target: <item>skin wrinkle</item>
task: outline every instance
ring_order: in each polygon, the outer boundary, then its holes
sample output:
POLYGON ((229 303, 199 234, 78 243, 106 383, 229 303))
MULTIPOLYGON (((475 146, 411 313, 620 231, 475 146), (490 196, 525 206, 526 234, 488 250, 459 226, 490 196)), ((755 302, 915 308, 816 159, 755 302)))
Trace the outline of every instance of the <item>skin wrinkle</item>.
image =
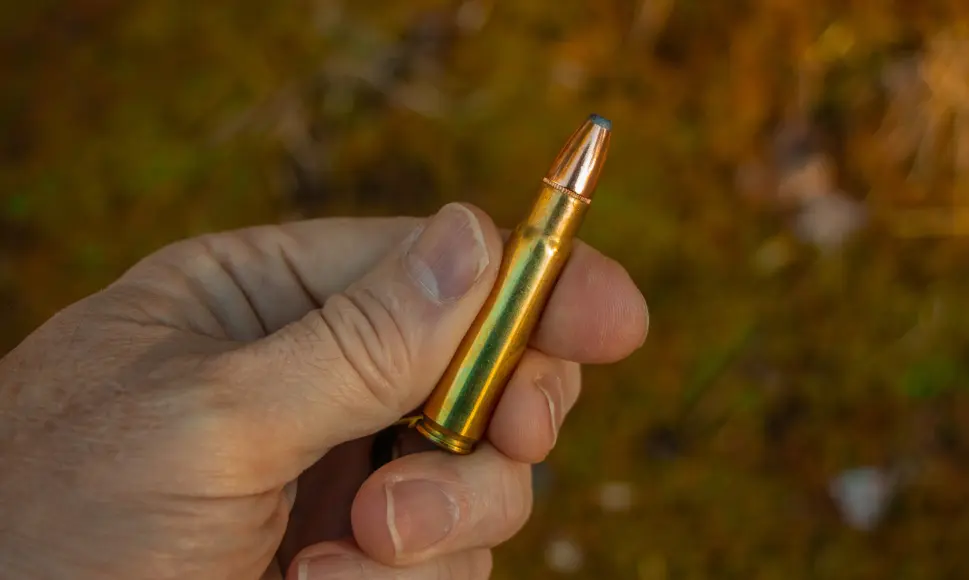
POLYGON ((282 344, 294 344, 294 350, 297 354, 305 348, 297 343, 303 340, 320 343, 325 346, 310 348, 316 355, 311 357, 301 357, 298 363, 294 362, 294 355, 270 356, 271 361, 275 359, 281 368, 270 372, 269 376, 278 376, 287 369, 298 365, 306 370, 295 376, 291 371, 282 375, 299 381, 289 391, 300 393, 300 397, 295 404, 300 406, 309 404, 321 408, 347 408, 360 407, 358 393, 349 387, 355 378, 353 369, 345 364, 330 364, 340 362, 342 357, 336 347, 336 343, 328 324, 322 316, 322 310, 314 310, 298 328, 303 331, 303 336, 282 344), (331 387, 326 391, 302 388, 309 379, 305 375, 315 375, 317 380, 323 380, 331 387), (332 356, 321 356, 330 352, 332 356))
POLYGON ((287 499, 283 493, 276 491, 276 508, 261 529, 265 532, 263 536, 265 540, 261 550, 255 552, 262 555, 249 566, 244 567, 243 570, 257 570, 268 568, 274 561, 279 544, 284 534, 289 518, 290 508, 287 499))
MULTIPOLYGON (((261 521, 256 527, 261 540, 257 546, 242 552, 230 542, 215 550, 224 552, 226 559, 233 557, 234 571, 231 577, 242 578, 251 577, 251 570, 265 570, 272 561, 279 540, 285 527, 288 512, 285 508, 285 500, 275 491, 261 494, 257 497, 259 505, 266 505, 266 515, 253 514, 249 517, 256 521, 261 521)), ((199 557, 193 559, 203 563, 202 556, 213 549, 212 540, 225 542, 225 538, 218 538, 210 534, 202 534, 200 540, 183 547, 183 551, 198 552, 199 557)), ((221 521, 216 527, 241 528, 248 528, 247 522, 230 517, 231 511, 218 513, 221 521)), ((184 528, 198 518, 190 512, 185 512, 186 521, 173 523, 176 528, 184 528)), ((176 503, 184 503, 183 497, 176 503)), ((174 561, 177 556, 170 556, 174 561)), ((173 561, 172 565, 179 565, 173 561)), ((242 497, 237 501, 243 501, 242 497)))
MULTIPOLYGON (((126 300, 124 305, 127 312, 117 308, 115 313, 104 316, 108 319, 148 328, 158 326, 177 330, 181 329, 180 323, 171 318, 165 319, 148 310, 138 298, 137 293, 145 289, 128 284, 117 288, 120 294, 131 293, 135 295, 131 300, 126 300)), ((212 310, 206 310, 209 320, 200 323, 197 316, 192 315, 183 317, 184 327, 191 332, 200 336, 204 336, 215 339, 223 339, 228 338, 223 325, 212 310)), ((156 297, 152 297, 151 306, 156 309, 162 300, 156 297)))
MULTIPOLYGON (((227 258, 224 253, 232 253, 229 249, 219 247, 215 244, 221 239, 214 237, 202 238, 203 244, 211 258, 221 271, 232 283, 236 287, 248 306, 252 318, 258 325, 261 332, 259 337, 269 335, 268 327, 257 305, 255 297, 243 276, 237 268, 238 259, 227 258), (223 249, 227 251, 222 253, 223 249)), ((253 247, 248 241, 246 235, 241 234, 235 239, 240 242, 243 248, 252 251, 253 247)))
POLYGON ((378 353, 371 357, 376 365, 383 367, 381 374, 390 385, 400 385, 411 376, 411 361, 416 360, 416 354, 403 330, 406 324, 402 325, 399 316, 402 311, 400 303, 392 297, 389 305, 369 287, 364 286, 347 294, 348 299, 355 304, 360 311, 365 314, 374 332, 371 342, 370 353, 378 353), (365 304, 371 304, 373 308, 365 308, 365 304))
MULTIPOLYGON (((220 261, 226 270, 232 272, 234 278, 237 278, 253 309, 253 314, 259 322, 264 334, 268 335, 274 330, 276 325, 270 321, 271 305, 268 309, 265 304, 261 305, 259 297, 266 294, 265 288, 280 264, 278 260, 268 259, 266 250, 254 239, 255 231, 250 229, 241 233, 238 238, 241 243, 240 253, 244 258, 232 256, 231 244, 227 244, 226 252, 220 261), (246 267, 250 264, 260 264, 258 268, 246 267), (255 273, 255 277, 250 276, 255 273)), ((308 301, 307 306, 313 303, 308 301)))
POLYGON ((207 238, 217 237, 214 234, 184 243, 185 261, 187 265, 182 271, 186 277, 196 279, 206 295, 208 304, 219 304, 221 313, 219 319, 227 335, 233 338, 245 340, 254 340, 265 335, 264 328, 254 313, 254 306, 239 283, 218 259, 207 238))
MULTIPOLYGON (((211 317, 211 322, 215 322, 215 330, 209 330, 210 325, 200 321, 193 315, 182 317, 188 327, 198 333, 216 338, 229 338, 229 331, 230 327, 224 316, 220 316, 218 309, 210 305, 218 303, 212 294, 208 292, 203 283, 188 272, 175 266, 164 265, 173 270, 175 280, 179 280, 193 298, 195 303, 205 305, 202 309, 211 317)), ((149 290, 157 291, 157 284, 149 290)), ((170 293, 177 295, 177 291, 170 293)), ((171 327, 178 327, 172 323, 171 327)))
POLYGON ((280 228, 265 227, 245 230, 245 235, 241 237, 252 255, 258 258, 249 262, 268 266, 257 269, 266 271, 254 285, 253 292, 255 297, 267 294, 266 289, 270 287, 279 288, 279 292, 284 292, 283 288, 288 288, 283 299, 284 303, 254 299, 266 332, 270 334, 296 319, 303 313, 322 306, 325 301, 320 301, 314 296, 304 278, 303 272, 299 271, 297 262, 289 255, 286 242, 293 239, 280 228), (273 281, 278 278, 287 280, 284 285, 273 281))
MULTIPOLYGON (((201 334, 215 338, 230 338, 232 327, 224 308, 215 308, 215 304, 224 304, 223 300, 217 300, 217 295, 209 292, 203 281, 211 279, 212 261, 208 259, 204 248, 195 240, 182 242, 159 253, 157 263, 147 262, 132 269, 130 273, 119 280, 117 284, 121 287, 129 286, 139 288, 149 295, 157 293, 159 288, 168 289, 169 285, 159 284, 159 279, 163 279, 166 272, 173 274, 171 278, 182 283, 194 301, 183 301, 202 305, 203 310, 209 314, 216 324, 217 331, 210 332, 203 328, 201 334), (147 281, 143 284, 138 284, 139 276, 143 269, 148 271, 147 281), (169 256, 184 254, 181 265, 169 256), (188 252, 194 246, 198 246, 200 251, 188 252)), ((192 315, 181 318, 190 328, 198 332, 199 321, 192 315)), ((167 326, 179 328, 177 324, 168 321, 167 326)))
POLYGON ((366 340, 359 334, 368 330, 373 331, 372 324, 366 313, 361 312, 345 295, 339 294, 329 298, 326 306, 320 311, 322 319, 342 355, 338 360, 351 371, 351 376, 356 379, 355 383, 365 387, 365 392, 384 410, 395 413, 400 403, 395 386, 376 363, 366 346, 366 340))
MULTIPOLYGON (((384 291, 379 294, 381 300, 387 310, 393 313, 402 313, 408 310, 412 310, 416 305, 412 304, 407 305, 405 300, 401 300, 401 295, 406 293, 411 287, 406 283, 399 281, 393 281, 384 285, 384 291)), ((417 325, 403 325, 395 315, 393 321, 410 357, 416 356, 422 343, 423 329, 417 325)), ((364 291, 378 297, 370 288, 364 291)), ((407 360, 417 360, 414 358, 410 358, 407 360)))
POLYGON ((279 230, 279 239, 276 245, 279 258, 291 275, 291 278, 307 300, 312 304, 314 308, 321 308, 325 301, 327 296, 319 296, 315 295, 307 284, 305 276, 298 266, 298 262, 290 255, 289 243, 295 245, 295 240, 289 235, 279 230))

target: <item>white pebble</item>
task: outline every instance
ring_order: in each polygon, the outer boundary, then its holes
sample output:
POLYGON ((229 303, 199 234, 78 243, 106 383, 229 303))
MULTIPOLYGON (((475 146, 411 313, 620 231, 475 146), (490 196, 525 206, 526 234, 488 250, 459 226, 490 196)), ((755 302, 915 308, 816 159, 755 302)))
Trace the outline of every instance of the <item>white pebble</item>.
POLYGON ((629 510, 632 504, 633 492, 632 486, 627 482, 606 482, 599 487, 598 492, 598 503, 603 510, 609 512, 624 512, 629 510))
POLYGON ((866 224, 867 216, 864 206, 841 193, 833 193, 816 197, 804 203, 796 221, 795 230, 799 238, 825 250, 834 249, 843 244, 850 235, 866 224))
POLYGON ((829 483, 829 492, 836 503, 845 522, 855 529, 867 531, 875 528, 881 520, 895 491, 896 478, 883 470, 871 467, 853 469, 842 472, 829 483))
POLYGON ((459 27, 464 30, 470 32, 476 32, 483 28, 488 19, 491 6, 483 0, 466 0, 459 8, 456 14, 456 20, 459 27))
POLYGON ((566 574, 571 574, 576 572, 582 567, 584 559, 583 553, 580 547, 572 541, 565 539, 550 541, 545 550, 545 557, 548 567, 555 572, 566 574))

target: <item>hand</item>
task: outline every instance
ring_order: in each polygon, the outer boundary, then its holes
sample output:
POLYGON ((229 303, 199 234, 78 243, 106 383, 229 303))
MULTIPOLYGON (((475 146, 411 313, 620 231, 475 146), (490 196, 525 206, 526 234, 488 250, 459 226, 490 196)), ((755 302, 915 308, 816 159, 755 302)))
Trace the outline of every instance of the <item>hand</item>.
POLYGON ((267 579, 367 578, 486 578, 491 570, 490 548, 508 539, 523 525, 531 509, 530 463, 544 459, 580 389, 579 363, 604 363, 624 358, 644 341, 648 316, 642 296, 620 265, 579 243, 559 282, 530 347, 500 402, 484 444, 472 455, 460 457, 434 451, 406 455, 369 475, 368 454, 372 435, 419 406, 427 397, 492 286, 500 260, 501 236, 481 211, 453 203, 429 219, 327 219, 207 236, 174 244, 139 263, 110 287, 61 311, 0 362, 0 569, 16 578, 267 579))

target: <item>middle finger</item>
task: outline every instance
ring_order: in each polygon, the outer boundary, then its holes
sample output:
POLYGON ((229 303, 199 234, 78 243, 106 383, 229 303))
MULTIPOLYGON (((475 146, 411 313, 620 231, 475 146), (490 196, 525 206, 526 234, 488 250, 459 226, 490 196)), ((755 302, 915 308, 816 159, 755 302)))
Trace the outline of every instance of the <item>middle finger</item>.
POLYGON ((528 349, 513 373, 496 407, 488 428, 487 437, 494 446, 510 458, 527 463, 540 463, 552 449, 566 415, 578 399, 581 388, 581 372, 578 363, 552 357, 534 349, 528 349))

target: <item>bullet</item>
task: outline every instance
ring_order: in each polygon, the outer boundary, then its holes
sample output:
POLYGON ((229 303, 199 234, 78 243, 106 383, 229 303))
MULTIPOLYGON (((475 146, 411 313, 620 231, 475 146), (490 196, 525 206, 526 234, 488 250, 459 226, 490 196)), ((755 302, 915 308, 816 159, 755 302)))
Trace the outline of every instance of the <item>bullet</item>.
POLYGON ((517 226, 507 242, 495 285, 414 425, 421 434, 439 447, 457 454, 470 454, 484 434, 506 383, 519 363, 554 286, 570 254, 574 238, 588 209, 609 148, 612 123, 597 115, 592 115, 569 139, 556 158, 542 182, 538 197, 526 219, 517 226))

